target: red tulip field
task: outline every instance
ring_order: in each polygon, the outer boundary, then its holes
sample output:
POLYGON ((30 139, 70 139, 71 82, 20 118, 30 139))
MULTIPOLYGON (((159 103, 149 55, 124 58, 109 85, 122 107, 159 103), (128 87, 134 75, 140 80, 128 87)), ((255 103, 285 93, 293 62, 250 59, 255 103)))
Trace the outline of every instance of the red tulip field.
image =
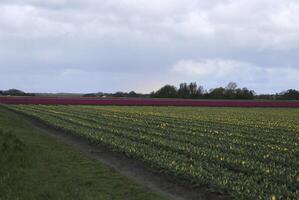
POLYGON ((135 98, 60 98, 38 97, 0 97, 0 103, 9 104, 26 104, 57 105, 111 105, 134 106, 197 106, 220 107, 280 107, 299 108, 299 101, 272 101, 236 100, 194 100, 172 99, 157 99, 145 98, 141 99, 135 98))

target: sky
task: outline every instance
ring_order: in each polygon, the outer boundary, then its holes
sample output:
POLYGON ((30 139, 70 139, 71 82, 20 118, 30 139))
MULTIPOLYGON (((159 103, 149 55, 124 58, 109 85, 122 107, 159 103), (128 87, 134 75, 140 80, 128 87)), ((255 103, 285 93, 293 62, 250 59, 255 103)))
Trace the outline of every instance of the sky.
POLYGON ((178 85, 179 83, 195 81, 207 89, 225 85, 232 80, 240 87, 247 87, 254 90, 258 93, 275 93, 291 88, 299 90, 299 0, 162 0, 42 0, 0 0, 0 89, 16 88, 29 92, 76 92, 80 93, 97 92, 135 91, 145 93, 155 90, 166 84, 178 85))

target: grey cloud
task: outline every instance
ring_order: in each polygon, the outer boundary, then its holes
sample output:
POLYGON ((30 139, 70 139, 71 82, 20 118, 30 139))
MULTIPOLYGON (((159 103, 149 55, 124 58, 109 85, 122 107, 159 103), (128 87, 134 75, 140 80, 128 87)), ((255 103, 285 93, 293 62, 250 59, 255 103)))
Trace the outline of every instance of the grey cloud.
MULTIPOLYGON (((188 1, 170 0, 161 1, 109 0, 100 1, 92 0, 54 0, 48 1, 28 0, 20 1, 0 1, 0 65, 1 75, 0 84, 13 87, 22 86, 27 90, 32 89, 34 84, 40 85, 33 90, 54 90, 73 91, 87 91, 93 84, 103 86, 98 90, 114 90, 118 87, 125 90, 134 89, 147 92, 157 88, 159 84, 163 84, 169 82, 175 84, 190 79, 203 80, 209 85, 213 85, 209 80, 209 75, 198 77, 190 76, 172 71, 172 67, 182 60, 190 60, 194 62, 201 60, 234 60, 244 63, 249 63, 262 69, 285 68, 297 70, 299 42, 299 2, 292 0, 258 0, 222 1, 218 0, 206 1, 186 0, 188 1), (76 79, 72 80, 71 75, 64 72, 73 72, 83 84, 77 84, 76 79), (19 80, 23 73, 28 79, 19 80), (106 78, 107 74, 112 77, 110 81, 106 78), (144 91, 140 85, 146 85, 144 91)), ((275 91, 284 88, 295 87, 296 77, 290 75, 281 87, 274 82, 280 80, 277 74, 266 73, 262 76, 251 76, 249 82, 257 81, 254 87, 257 91, 275 91)), ((219 84, 228 80, 220 77, 219 84)))

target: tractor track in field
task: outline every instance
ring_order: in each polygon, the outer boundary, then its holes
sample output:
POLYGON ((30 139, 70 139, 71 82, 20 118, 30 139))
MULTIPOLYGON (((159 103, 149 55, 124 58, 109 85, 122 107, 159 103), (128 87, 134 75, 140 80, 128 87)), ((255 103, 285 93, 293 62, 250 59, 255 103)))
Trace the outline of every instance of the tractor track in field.
POLYGON ((120 153, 114 152, 103 146, 90 141, 82 137, 71 134, 48 125, 41 121, 18 111, 7 109, 17 114, 31 126, 50 137, 61 141, 79 151, 90 158, 98 161, 110 167, 119 173, 141 185, 145 186, 145 187, 170 199, 177 200, 225 200, 232 199, 225 195, 212 193, 212 192, 206 189, 195 189, 187 184, 172 177, 161 173, 148 167, 141 162, 127 157, 120 153))

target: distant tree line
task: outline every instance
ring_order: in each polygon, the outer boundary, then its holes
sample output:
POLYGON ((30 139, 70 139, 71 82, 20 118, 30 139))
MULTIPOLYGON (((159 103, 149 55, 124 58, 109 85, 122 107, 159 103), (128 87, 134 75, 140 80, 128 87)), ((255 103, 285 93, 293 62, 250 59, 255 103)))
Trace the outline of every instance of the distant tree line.
POLYGON ((142 98, 140 97, 144 98, 149 97, 151 96, 149 94, 145 94, 137 93, 134 91, 128 92, 124 92, 118 91, 120 92, 110 93, 102 93, 104 92, 92 93, 84 94, 83 97, 103 97, 101 98, 108 97, 120 97, 137 98, 142 98))
MULTIPOLYGON (((231 82, 225 87, 220 87, 214 88, 207 90, 202 86, 198 86, 196 82, 192 82, 188 84, 186 83, 181 83, 178 88, 174 86, 169 84, 164 86, 158 90, 147 94, 137 93, 133 91, 129 92, 121 92, 121 91, 113 93, 103 93, 103 92, 83 94, 82 97, 99 97, 103 98, 107 97, 128 98, 171 98, 194 99, 241 99, 248 100, 252 99, 271 100, 299 100, 299 91, 292 89, 287 90, 276 94, 262 94, 258 95, 252 90, 250 90, 245 87, 239 88, 235 82, 231 82)), ((35 96, 39 94, 27 93, 17 89, 11 89, 7 90, 0 90, 0 96, 35 96)))
POLYGON ((5 96, 35 96, 35 94, 33 93, 26 93, 20 90, 16 89, 11 89, 7 90, 0 90, 0 95, 5 96))
POLYGON ((137 93, 133 91, 129 92, 103 93, 102 92, 85 94, 84 93, 83 97, 99 97, 103 98, 108 97, 138 98, 171 98, 194 99, 241 99, 248 100, 252 99, 271 100, 299 100, 299 91, 292 89, 279 93, 275 94, 266 94, 256 95, 255 91, 247 89, 246 87, 240 88, 238 86, 235 82, 231 82, 226 85, 228 86, 214 88, 207 90, 202 86, 198 86, 196 82, 192 82, 188 84, 186 83, 181 83, 178 88, 175 86, 168 84, 162 87, 158 90, 150 93, 151 94, 145 94, 137 93))
POLYGON ((188 84, 186 83, 181 83, 178 88, 172 85, 166 85, 156 91, 151 93, 149 97, 156 98, 173 98, 196 99, 253 99, 276 100, 299 100, 299 91, 292 89, 275 94, 270 94, 256 95, 255 90, 250 90, 245 87, 239 89, 235 82, 231 82, 225 87, 219 87, 208 90, 204 90, 203 86, 198 86, 196 82, 192 82, 188 84))
POLYGON ((286 91, 281 93, 277 96, 277 99, 281 99, 294 100, 299 100, 299 91, 297 91, 293 89, 290 89, 286 91))
POLYGON ((197 82, 192 82, 188 84, 186 83, 181 83, 178 88, 172 85, 166 85, 161 88, 157 91, 150 94, 151 97, 156 98, 173 98, 196 99, 254 99, 255 95, 255 92, 246 88, 238 88, 236 83, 235 82, 231 82, 225 87, 220 87, 211 89, 208 91, 203 88, 203 86, 197 86, 197 82))
POLYGON ((282 93, 274 94, 266 94, 256 95, 256 97, 254 98, 258 99, 275 100, 299 100, 299 91, 293 89, 289 89, 289 90, 281 92, 282 93))

